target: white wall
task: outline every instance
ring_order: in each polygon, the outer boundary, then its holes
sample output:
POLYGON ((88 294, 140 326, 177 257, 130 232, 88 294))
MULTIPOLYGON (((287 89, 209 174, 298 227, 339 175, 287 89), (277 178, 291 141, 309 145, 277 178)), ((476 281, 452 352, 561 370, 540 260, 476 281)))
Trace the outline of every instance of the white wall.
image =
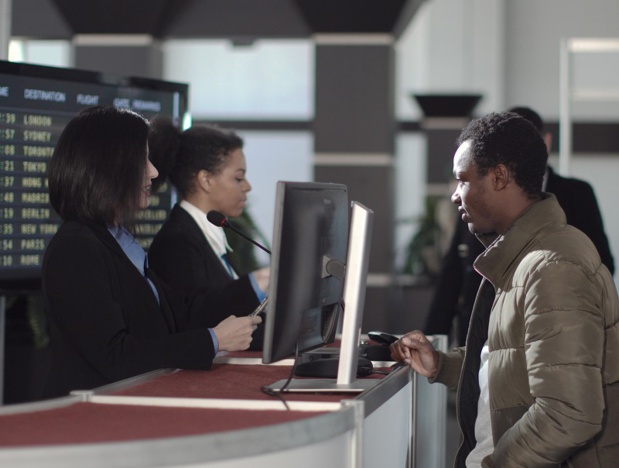
POLYGON ((195 119, 226 120, 310 120, 314 114, 314 46, 310 40, 259 40, 248 46, 233 46, 229 40, 168 40, 163 44, 164 62, 163 79, 190 83, 190 111, 195 119))
POLYGON ((270 242, 272 237, 274 218, 274 211, 277 181, 313 181, 313 139, 310 132, 259 132, 243 131, 239 133, 245 140, 244 150, 248 169, 247 176, 252 186, 252 190, 248 196, 248 210, 257 225, 270 242))
POLYGON ((410 97, 410 93, 480 93, 484 96, 477 109, 478 113, 484 114, 503 107, 504 63, 504 0, 430 0, 422 4, 417 14, 397 44, 396 112, 399 119, 418 119, 421 115, 419 108, 410 97))
MULTIPOLYGON (((506 20, 505 24, 506 48, 505 99, 507 106, 523 104, 536 108, 545 118, 557 120, 559 116, 559 47, 562 38, 579 37, 619 37, 619 0, 519 0, 506 2, 506 20)), ((603 103, 598 103, 593 106, 574 108, 575 119, 602 120, 609 116, 617 119, 619 106, 609 106, 603 103)), ((619 65, 615 62, 614 76, 619 87, 619 65)), ((589 73, 592 78, 600 72, 590 68, 589 73)), ((604 70, 608 75, 611 70, 604 70)))
MULTIPOLYGON (((605 229, 615 261, 615 265, 619 272, 619 216, 617 216, 617 200, 619 200, 619 184, 617 184, 617 175, 619 175, 619 154, 588 155, 581 154, 571 158, 571 170, 577 177, 591 182, 595 191, 601 211, 605 229)), ((615 282, 619 290, 619 273, 615 273, 615 282)), ((553 167, 558 167, 558 164, 553 164, 553 167)))

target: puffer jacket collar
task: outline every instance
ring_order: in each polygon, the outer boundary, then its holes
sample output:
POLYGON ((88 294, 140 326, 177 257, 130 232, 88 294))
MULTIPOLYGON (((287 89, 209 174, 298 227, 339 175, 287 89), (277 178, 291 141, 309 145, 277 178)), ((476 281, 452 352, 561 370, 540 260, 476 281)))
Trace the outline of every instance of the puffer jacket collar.
POLYGON ((504 234, 493 239, 479 239, 483 242, 491 242, 483 253, 474 261, 474 268, 482 275, 488 279, 496 286, 513 261, 538 235, 542 231, 546 230, 550 225, 565 226, 566 218, 554 195, 549 193, 544 193, 542 200, 530 206, 514 223, 504 234))

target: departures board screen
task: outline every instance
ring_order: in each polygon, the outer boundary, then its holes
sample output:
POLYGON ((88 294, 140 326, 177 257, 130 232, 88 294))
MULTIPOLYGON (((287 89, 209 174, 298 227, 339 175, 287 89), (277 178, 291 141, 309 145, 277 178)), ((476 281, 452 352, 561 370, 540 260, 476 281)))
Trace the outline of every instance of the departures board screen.
MULTIPOLYGON (((44 252, 49 242, 58 229, 61 221, 49 203, 47 168, 56 143, 66 124, 81 110, 98 105, 112 105, 133 110, 150 119, 157 115, 167 115, 181 128, 187 110, 188 88, 186 84, 131 77, 116 77, 88 71, 47 67, 0 61, 0 289, 28 289, 38 286, 44 252)), ((136 237, 146 250, 167 216, 172 204, 171 190, 165 185, 156 193, 152 195, 150 207, 140 213, 136 237)))

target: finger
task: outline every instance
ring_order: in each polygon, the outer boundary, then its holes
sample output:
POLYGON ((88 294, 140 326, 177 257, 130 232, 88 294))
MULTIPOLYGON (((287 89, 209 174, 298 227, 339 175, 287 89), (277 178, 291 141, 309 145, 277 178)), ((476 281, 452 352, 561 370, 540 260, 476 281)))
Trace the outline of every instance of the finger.
POLYGON ((405 336, 407 337, 403 337, 401 341, 402 343, 403 348, 408 349, 418 349, 425 344, 425 343, 420 336, 405 336))
POLYGON ((403 349, 400 342, 396 341, 390 346, 391 354, 391 355, 395 360, 400 361, 404 360, 405 356, 403 349))
POLYGON ((421 331, 415 330, 413 331, 408 333, 403 336, 402 339, 410 339, 415 340, 422 341, 425 336, 421 331))
POLYGON ((401 347, 402 351, 402 360, 408 363, 409 362, 411 361, 412 357, 410 348, 406 347, 407 346, 403 346, 401 347))

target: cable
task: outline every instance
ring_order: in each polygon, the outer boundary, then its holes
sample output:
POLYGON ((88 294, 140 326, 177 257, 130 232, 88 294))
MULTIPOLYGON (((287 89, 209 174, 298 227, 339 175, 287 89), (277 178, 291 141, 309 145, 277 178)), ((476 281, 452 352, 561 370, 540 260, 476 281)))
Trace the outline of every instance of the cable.
POLYGON ((280 392, 274 390, 264 385, 261 389, 263 393, 270 396, 275 397, 281 400, 285 407, 287 411, 290 411, 290 407, 286 401, 280 393, 280 392))
POLYGON ((286 408, 286 410, 290 411, 290 407, 285 399, 282 394, 285 393, 289 393, 287 389, 294 377, 297 365, 299 358, 299 353, 298 342, 295 351, 295 359, 289 375, 286 381, 279 391, 273 389, 266 386, 261 387, 262 392, 270 396, 278 398, 283 403, 286 408))

